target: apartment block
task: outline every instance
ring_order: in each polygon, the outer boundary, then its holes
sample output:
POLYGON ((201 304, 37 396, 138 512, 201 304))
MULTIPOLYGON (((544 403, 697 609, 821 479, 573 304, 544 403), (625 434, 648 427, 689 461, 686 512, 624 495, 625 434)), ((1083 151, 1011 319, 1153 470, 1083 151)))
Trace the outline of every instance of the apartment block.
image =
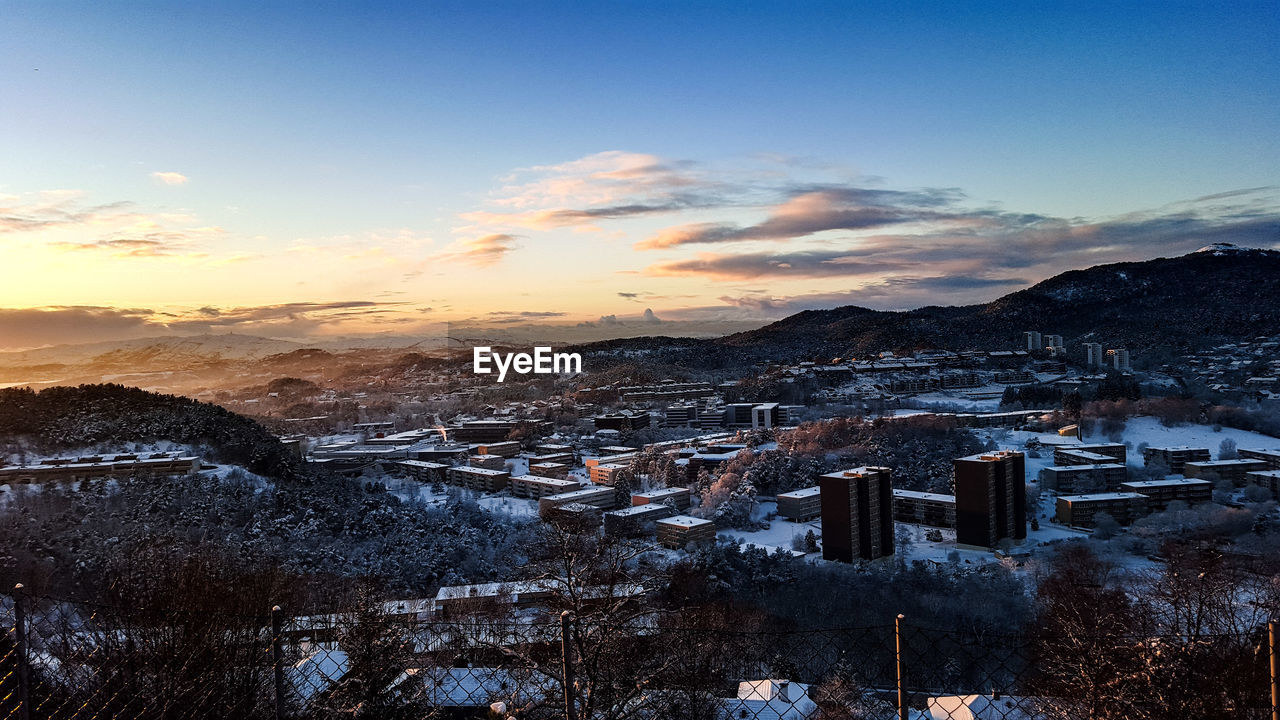
POLYGON ((495 492, 505 489, 510 475, 504 470, 459 466, 450 468, 448 472, 448 479, 450 483, 478 491, 495 492))
POLYGON ((1098 462, 1116 462, 1124 465, 1127 461, 1127 447, 1121 443, 1096 443, 1092 444, 1077 444, 1054 447, 1054 463, 1060 465, 1087 464, 1083 462, 1077 462, 1071 458, 1078 453, 1083 457, 1090 457, 1089 463, 1098 462))
POLYGON ((820 477, 820 496, 824 559, 848 562, 858 559, 871 560, 892 555, 895 551, 894 542, 893 505, 890 468, 884 467, 861 467, 827 474, 820 477))
POLYGON ((555 506, 572 503, 582 503, 605 509, 612 509, 616 504, 616 494, 613 488, 592 486, 573 491, 543 497, 539 499, 539 510, 544 511, 555 506))
POLYGON ((1026 538, 1025 457, 1022 452, 1005 450, 978 454, 954 460, 957 544, 979 547, 995 547, 1002 539, 1020 540, 1026 538))
POLYGON ((505 458, 495 455, 473 455, 468 458, 468 466, 475 468, 481 468, 495 470, 501 470, 505 468, 505 458))
POLYGON ((1184 463, 1184 477, 1205 479, 1213 481, 1222 480, 1228 480, 1236 487, 1242 487, 1245 482, 1245 475, 1250 472, 1262 471, 1268 469, 1267 461, 1254 459, 1235 459, 1231 460, 1203 461, 1191 461, 1184 463))
POLYGON ((1184 474, 1184 467, 1187 462, 1199 462, 1211 460, 1208 448, 1195 448, 1187 446, 1172 446, 1170 447, 1148 447, 1143 450, 1144 464, 1148 466, 1158 463, 1167 466, 1171 474, 1184 474))
POLYGON ((818 486, 777 494, 777 511, 780 516, 795 522, 806 522, 821 516, 821 490, 818 486))
POLYGON ((450 466, 446 464, 415 460, 398 461, 397 466, 413 479, 426 483, 444 483, 448 481, 447 472, 450 466))
POLYGON ((562 479, 567 478, 570 468, 568 464, 556 462, 543 462, 539 463, 530 463, 529 468, 529 474, 541 477, 562 479))
POLYGON ((514 496, 533 499, 579 490, 583 487, 580 482, 572 480, 551 478, 529 475, 512 476, 507 483, 514 496))
POLYGON ((604 529, 606 534, 611 536, 630 537, 648 533, 649 527, 656 521, 672 517, 676 514, 675 509, 668 505, 662 504, 644 504, 605 512, 603 516, 604 529))
POLYGON ((479 444, 476 448, 477 454, 499 456, 503 458, 507 458, 516 457, 521 451, 521 446, 519 442, 513 441, 498 442, 479 444))
POLYGON ((655 524, 657 531, 657 541, 660 545, 672 549, 680 549, 685 547, 690 543, 714 542, 716 535, 716 529, 714 523, 710 521, 686 515, 678 515, 657 520, 655 524))
POLYGON ((1044 487, 1062 494, 1075 494, 1096 492, 1116 489, 1128 479, 1127 466, 1116 463, 1094 464, 1055 466, 1045 468, 1043 472, 1044 487))
POLYGON ((1244 459, 1259 460, 1266 462, 1268 467, 1267 469, 1280 470, 1280 450, 1250 449, 1239 449, 1238 452, 1239 457, 1244 459))
POLYGON ((1206 480, 1191 478, 1169 478, 1160 480, 1132 481, 1122 483, 1120 489, 1124 492, 1136 492, 1147 496, 1150 512, 1163 512, 1170 502, 1177 500, 1193 505, 1210 501, 1212 497, 1213 483, 1206 480))
POLYGON ((893 519, 898 522, 941 528, 956 528, 956 498, 952 495, 897 489, 892 490, 893 499, 893 519))
POLYGON ((611 486, 615 484, 618 475, 623 472, 628 470, 629 465, 618 463, 604 463, 592 466, 589 470, 590 478, 593 483, 611 486))
POLYGON ((1148 513, 1148 497, 1138 492, 1112 492, 1061 496, 1057 498, 1056 509, 1056 517, 1059 522, 1070 526, 1090 528, 1095 526, 1098 514, 1105 512, 1122 525, 1126 525, 1148 513))
POLYGON ((1251 482, 1267 489, 1270 491, 1273 499, 1280 500, 1280 469, 1270 469, 1268 470, 1249 472, 1246 477, 1247 481, 1251 482))
POLYGON ((689 488, 679 487, 669 487, 631 495, 631 506, 638 506, 646 504, 669 504, 680 510, 688 510, 691 503, 691 494, 689 488))
POLYGON ((12 466, 0 466, 0 483, 63 482, 72 482, 105 478, 123 478, 146 475, 177 477, 193 473, 201 470, 202 462, 199 457, 174 452, 140 453, 49 459, 36 463, 12 466))

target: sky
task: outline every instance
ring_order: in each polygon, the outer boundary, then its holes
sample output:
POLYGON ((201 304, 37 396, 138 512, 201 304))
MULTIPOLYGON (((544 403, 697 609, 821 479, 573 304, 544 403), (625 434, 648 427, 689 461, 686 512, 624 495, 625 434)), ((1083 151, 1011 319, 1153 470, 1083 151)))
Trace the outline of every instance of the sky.
POLYGON ((502 326, 543 323, 681 334, 759 324, 803 309, 851 304, 887 309, 986 301, 1071 268, 1186 253, 1211 242, 1280 247, 1280 5, 1273 3, 757 3, 751 2, 109 3, 0 1, 0 349, 165 334, 245 332, 281 337, 410 336, 437 322, 502 326))

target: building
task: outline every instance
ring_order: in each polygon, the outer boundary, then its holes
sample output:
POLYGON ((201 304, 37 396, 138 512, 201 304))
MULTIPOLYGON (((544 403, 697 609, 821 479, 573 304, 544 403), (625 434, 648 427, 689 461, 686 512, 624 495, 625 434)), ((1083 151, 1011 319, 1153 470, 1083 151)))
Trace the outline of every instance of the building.
POLYGON ((1042 471, 1044 487, 1062 494, 1073 494, 1095 492, 1115 489, 1128 479, 1127 466, 1116 463, 1103 463, 1099 464, 1072 465, 1047 467, 1042 471))
POLYGON ((766 403, 754 406, 751 410, 751 427, 754 429, 764 429, 776 427, 782 424, 782 412, 778 403, 766 403))
POLYGON ((1021 540, 1026 537, 1025 458, 1021 452, 1005 450, 979 454, 954 460, 957 544, 991 548, 1004 539, 1021 540))
POLYGON ((679 549, 684 548, 690 543, 714 542, 716 535, 716 529, 714 523, 710 521, 686 515, 677 515, 657 520, 655 524, 657 531, 657 541, 660 545, 672 549, 679 549))
POLYGON ((174 452, 138 453, 49 459, 36 463, 6 467, 0 462, 0 483, 63 482, 73 482, 106 478, 124 478, 136 476, 179 477, 198 472, 202 466, 202 460, 197 456, 174 452))
POLYGON ((573 446, 564 444, 554 443, 539 443, 534 446, 534 452, 538 455, 543 455, 565 453, 572 454, 574 450, 573 446))
POLYGON ((1065 465, 1108 464, 1115 464, 1115 459, 1111 456, 1084 450, 1072 448, 1057 448, 1054 452, 1054 464, 1065 465))
POLYGON ((579 503, 591 505, 603 509, 612 509, 616 504, 616 494, 613 488, 592 486, 573 491, 553 495, 545 496, 539 499, 539 508, 541 512, 560 505, 572 503, 579 503))
POLYGON ((593 418, 594 427, 598 430, 615 430, 621 432, 627 432, 649 427, 651 420, 650 414, 646 412, 624 412, 620 413, 600 415, 593 418))
POLYGON ((603 516, 604 530, 607 535, 619 537, 630 537, 649 534, 651 526, 657 521, 674 516, 677 512, 669 504, 652 504, 639 505, 605 512, 603 516))
POLYGON ((721 709, 719 714, 706 716, 718 720, 736 720, 742 718, 757 720, 806 720, 816 717, 824 717, 816 703, 810 696, 810 685, 781 679, 739 681, 737 697, 720 699, 721 709))
POLYGON ((1246 477, 1248 481, 1253 483, 1270 491, 1273 499, 1280 500, 1280 469, 1268 469, 1270 470, 1257 471, 1248 473, 1246 477))
POLYGON ((823 559, 852 562, 855 558, 869 560, 893 555, 894 550, 893 501, 891 483, 891 470, 886 467, 862 467, 830 473, 820 477, 820 512, 823 540, 823 559))
POLYGON ((817 486, 777 494, 777 511, 779 515, 794 522, 806 522, 821 516, 821 489, 817 486))
POLYGON ((579 502, 573 502, 551 506, 539 512, 545 520, 552 523, 564 523, 572 527, 574 531, 593 530, 600 527, 603 522, 602 511, 600 507, 579 502))
POLYGON ((1102 345, 1098 343, 1083 343, 1083 347, 1085 351, 1086 360, 1085 364, 1090 367, 1103 366, 1105 362, 1102 345))
POLYGON ((1090 494, 1064 495, 1057 498, 1056 509, 1056 518, 1058 522, 1071 526, 1089 528, 1094 527, 1099 513, 1107 513, 1121 525, 1127 525, 1148 513, 1148 497, 1138 492, 1111 492, 1090 494))
POLYGON ((620 474, 627 471, 629 466, 625 464, 615 463, 602 463, 590 467, 589 474, 591 481, 596 484, 613 486, 620 474))
POLYGON ((695 425, 698 417, 698 405, 695 403, 685 403, 668 406, 665 411, 664 425, 669 428, 674 427, 689 427, 695 425))
POLYGON ((1063 336, 1054 334, 1043 336, 1043 341, 1046 347, 1055 353, 1060 355, 1064 350, 1064 345, 1063 336))
POLYGON ((1185 463, 1193 461, 1197 462, 1211 460, 1208 448, 1194 448, 1186 446, 1172 446, 1170 447, 1148 447, 1143 450, 1144 463, 1147 467, 1158 463, 1168 467, 1171 474, 1183 474, 1185 463))
POLYGON ((1269 469, 1280 469, 1280 450, 1248 449, 1239 449, 1238 454, 1240 458, 1257 460, 1261 460, 1267 463, 1269 469))
POLYGON ((1122 443, 1095 443, 1093 444, 1079 444, 1060 446, 1055 447, 1054 463, 1062 465, 1077 464, 1086 464, 1082 463, 1071 462, 1072 458, 1061 453, 1089 453, 1095 456, 1101 456, 1107 459, 1090 460, 1089 462, 1116 462, 1122 464, 1127 463, 1127 447, 1122 443))
POLYGON ((1116 349, 1110 349, 1106 351, 1106 356, 1107 364, 1111 366, 1114 370, 1125 372, 1130 371, 1130 361, 1128 349, 1118 348, 1116 349))
POLYGON ((691 494, 689 489, 682 487, 669 487, 631 495, 631 506, 638 506, 646 504, 669 504, 682 511, 689 509, 691 502, 691 494))
POLYGON ((1026 331, 1024 334, 1026 341, 1026 345, 1025 349, 1030 352, 1044 349, 1044 346, 1041 333, 1037 331, 1026 331))
POLYGON ((1234 460, 1200 461, 1189 461, 1185 463, 1183 473, 1185 477, 1205 479, 1213 481, 1220 480, 1229 480, 1235 488, 1245 485, 1245 477, 1247 473, 1269 469, 1266 461, 1255 459, 1233 459, 1234 460))
POLYGON ((477 454, 499 456, 503 458, 509 458, 516 457, 521 452, 521 446, 519 442, 513 441, 486 443, 477 445, 476 450, 477 454))
POLYGON ((532 499, 539 499, 543 497, 570 492, 581 489, 582 485, 578 481, 529 475, 512 476, 507 483, 514 496, 532 499))
POLYGON ((447 483, 447 472, 450 466, 446 464, 415 460, 398 461, 397 466, 401 469, 410 477, 423 483, 447 483))
POLYGON ((1120 489, 1124 492, 1136 492, 1147 496, 1150 512, 1163 512, 1170 502, 1177 500, 1192 505, 1210 501, 1212 497, 1213 483, 1206 480, 1190 478, 1169 478, 1160 480, 1132 481, 1122 483, 1120 489))
POLYGON ((476 468, 482 468, 494 470, 501 470, 505 468, 505 458, 495 455, 473 455, 468 458, 468 466, 476 468))
POLYGON ((530 463, 529 468, 529 474, 541 477, 562 479, 567 478, 570 468, 568 464, 555 462, 542 462, 538 463, 530 463))
POLYGON ((942 528, 955 528, 956 520, 956 498, 952 495, 897 489, 893 489, 893 516, 895 521, 900 522, 942 528))
POLYGON ((510 475, 507 471, 481 468, 457 466, 449 469, 447 475, 449 483, 478 491, 491 492, 497 492, 505 489, 510 475))

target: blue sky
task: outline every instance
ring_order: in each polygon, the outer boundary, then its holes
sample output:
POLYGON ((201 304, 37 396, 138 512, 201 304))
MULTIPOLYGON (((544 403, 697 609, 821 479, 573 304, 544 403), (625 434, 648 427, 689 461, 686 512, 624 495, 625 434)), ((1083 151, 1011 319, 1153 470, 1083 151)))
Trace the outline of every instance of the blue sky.
MULTIPOLYGON (((269 308, 298 303, 398 302, 395 309, 374 305, 364 331, 412 331, 404 311, 456 320, 530 309, 575 322, 654 309, 662 317, 749 319, 814 305, 854 303, 882 307, 982 300, 1091 260, 1137 259, 1235 233, 1244 244, 1274 244, 1280 142, 1280 8, 1276 3, 837 3, 120 3, 8 2, 0 30, 0 211, 24 221, 0 227, 0 246, 23 272, 0 290, 0 305, 14 312, 67 307, 159 311, 189 319, 192 308, 269 308), (803 195, 798 212, 862 212, 867 197, 832 190, 948 191, 943 214, 893 211, 892 228, 929 252, 887 258, 887 226, 842 220, 799 234, 723 233, 723 226, 753 227, 803 195), (955 260, 981 241, 1033 254, 1032 261, 994 270, 955 260), (716 240, 654 246, 645 239, 692 225, 717 226, 716 240), (511 210, 592 211, 590 221, 516 222, 511 210), (1041 236, 1047 224, 1076 237, 1104 225, 1107 244, 1069 246, 1041 236), (1157 220, 1193 215, 1199 224, 1168 237, 1151 235, 1157 220), (782 272, 722 272, 745 256, 782 272), (1195 198, 1252 189, 1228 202, 1195 198), (797 271, 796 256, 814 261, 817 273, 797 271), (845 272, 854 259, 881 273, 845 272), (619 205, 645 205, 644 213, 617 213, 619 205)), ((318 327, 360 331, 350 313, 318 327)))

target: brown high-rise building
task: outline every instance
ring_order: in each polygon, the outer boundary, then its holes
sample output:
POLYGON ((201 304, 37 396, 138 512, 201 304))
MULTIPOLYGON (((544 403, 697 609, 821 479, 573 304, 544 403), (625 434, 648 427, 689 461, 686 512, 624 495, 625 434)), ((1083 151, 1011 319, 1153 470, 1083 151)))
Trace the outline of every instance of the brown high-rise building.
POLYGON ((861 467, 820 476, 821 514, 824 559, 851 562, 855 559, 869 560, 891 555, 895 552, 891 471, 888 467, 861 467))
POLYGON ((1019 540, 1026 538, 1025 458, 1023 453, 1015 451, 992 451, 954 460, 957 544, 984 547, 995 547, 1004 538, 1019 540))

